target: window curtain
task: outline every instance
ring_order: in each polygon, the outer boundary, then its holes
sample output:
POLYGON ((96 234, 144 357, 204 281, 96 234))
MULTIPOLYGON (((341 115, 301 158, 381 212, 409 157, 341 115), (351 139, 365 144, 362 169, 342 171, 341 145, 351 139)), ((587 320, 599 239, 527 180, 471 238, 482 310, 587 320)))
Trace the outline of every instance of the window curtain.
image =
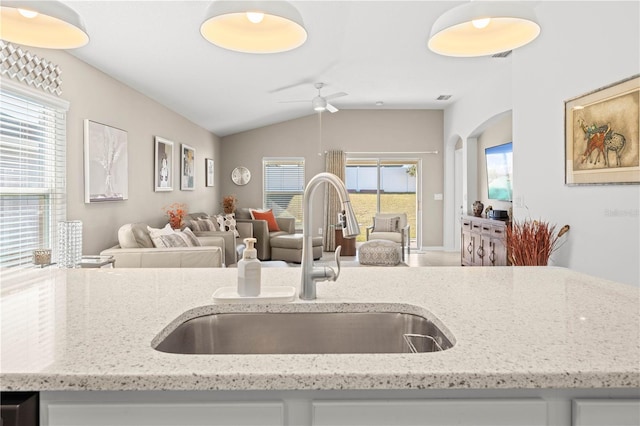
MULTIPOLYGON (((340 199, 336 190, 332 185, 327 184, 325 187, 325 198, 324 202, 325 214, 323 226, 323 247, 324 251, 334 251, 336 247, 335 242, 335 234, 334 229, 337 222, 337 215, 342 209, 340 199)), ((334 174, 344 182, 345 180, 345 173, 346 155, 343 151, 337 150, 327 151, 325 158, 325 171, 334 174)))

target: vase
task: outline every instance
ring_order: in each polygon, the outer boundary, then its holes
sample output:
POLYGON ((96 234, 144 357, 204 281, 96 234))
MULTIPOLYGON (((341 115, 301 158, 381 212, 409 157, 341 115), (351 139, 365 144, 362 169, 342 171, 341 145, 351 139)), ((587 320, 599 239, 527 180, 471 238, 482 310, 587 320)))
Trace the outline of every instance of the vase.
POLYGON ((484 209, 484 204, 480 201, 475 201, 473 204, 473 212, 474 216, 479 217, 481 217, 484 209))
POLYGON ((71 221, 64 221, 58 222, 58 268, 78 268, 82 259, 82 221, 78 220, 73 220, 71 221))
POLYGON ((171 228, 175 230, 179 230, 181 228, 182 222, 182 217, 176 216, 171 216, 169 221, 171 228))

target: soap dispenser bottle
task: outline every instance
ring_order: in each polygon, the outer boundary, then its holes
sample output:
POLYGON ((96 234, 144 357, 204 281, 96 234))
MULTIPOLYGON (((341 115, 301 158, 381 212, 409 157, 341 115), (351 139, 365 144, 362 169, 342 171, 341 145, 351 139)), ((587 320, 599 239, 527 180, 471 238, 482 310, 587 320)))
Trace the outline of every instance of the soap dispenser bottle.
POLYGON ((254 245, 257 241, 255 238, 245 238, 246 249, 244 250, 242 259, 238 263, 238 286, 237 291, 240 296, 249 296, 254 297, 259 296, 261 285, 261 266, 260 262, 257 258, 257 251, 254 245))

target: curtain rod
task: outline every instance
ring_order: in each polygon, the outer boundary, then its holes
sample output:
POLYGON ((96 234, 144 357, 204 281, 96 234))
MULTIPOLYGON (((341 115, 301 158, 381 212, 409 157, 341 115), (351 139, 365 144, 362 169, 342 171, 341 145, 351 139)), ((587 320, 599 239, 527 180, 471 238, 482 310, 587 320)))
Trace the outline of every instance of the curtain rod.
POLYGON ((433 151, 413 152, 357 152, 345 152, 345 154, 350 155, 395 155, 418 154, 437 154, 439 153, 438 149, 433 151))

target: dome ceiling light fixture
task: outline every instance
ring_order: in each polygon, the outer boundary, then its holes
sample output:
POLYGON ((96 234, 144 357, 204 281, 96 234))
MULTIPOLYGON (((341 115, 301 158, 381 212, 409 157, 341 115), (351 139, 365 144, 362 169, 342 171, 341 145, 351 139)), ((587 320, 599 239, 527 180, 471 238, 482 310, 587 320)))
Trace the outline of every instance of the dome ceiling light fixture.
POLYGON ((438 18, 433 25, 428 43, 429 49, 436 53, 447 56, 460 57, 471 57, 486 56, 511 50, 525 45, 532 41, 539 35, 540 31, 533 8, 526 2, 500 1, 485 1, 480 0, 469 2, 450 9, 438 18))
POLYGON ((22 45, 42 48, 61 49, 71 49, 84 46, 90 41, 82 19, 74 10, 59 2, 51 0, 43 1, 7 1, 3 0, 0 4, 0 38, 10 42, 22 45))
POLYGON ((210 5, 207 11, 206 18, 200 28, 201 35, 208 41, 220 47, 237 52, 263 54, 283 52, 294 49, 304 44, 307 38, 307 33, 301 15, 294 6, 284 1, 253 1, 231 0, 217 0, 210 5))

